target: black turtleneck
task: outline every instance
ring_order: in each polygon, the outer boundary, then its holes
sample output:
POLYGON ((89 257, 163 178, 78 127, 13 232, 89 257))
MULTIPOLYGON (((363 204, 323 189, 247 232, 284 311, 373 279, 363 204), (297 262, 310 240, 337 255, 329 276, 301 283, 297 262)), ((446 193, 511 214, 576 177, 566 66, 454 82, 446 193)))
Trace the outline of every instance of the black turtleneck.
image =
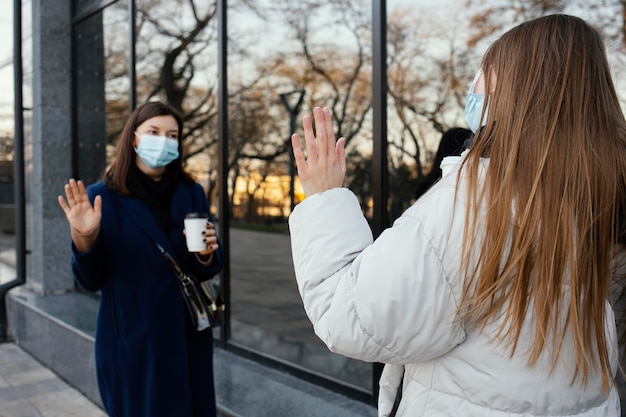
POLYGON ((134 164, 130 170, 126 182, 126 184, 130 192, 130 196, 142 200, 148 207, 154 216, 159 227, 166 233, 170 231, 173 226, 173 222, 171 216, 171 200, 177 186, 178 180, 178 174, 175 169, 166 169, 160 180, 156 181, 144 173, 134 164))

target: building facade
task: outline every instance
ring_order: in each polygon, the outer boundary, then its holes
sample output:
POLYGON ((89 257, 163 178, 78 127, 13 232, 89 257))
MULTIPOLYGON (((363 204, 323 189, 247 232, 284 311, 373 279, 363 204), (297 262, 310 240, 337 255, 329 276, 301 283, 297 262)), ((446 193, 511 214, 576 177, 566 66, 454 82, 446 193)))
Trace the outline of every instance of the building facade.
MULTIPOLYGON (((470 47, 471 21, 456 14, 460 34, 431 30, 450 16, 452 1, 331 1, 324 5, 310 1, 91 0, 2 0, 2 5, 13 10, 12 33, 12 61, 0 68, 0 76, 11 75, 13 101, 0 104, 0 129, 8 139, 0 143, 0 162, 14 166, 15 176, 6 175, 0 207, 15 227, 3 227, 3 233, 14 235, 17 279, 0 281, 0 293, 5 303, 0 337, 12 339, 99 405, 93 350, 99 294, 87 294, 75 285, 69 268, 70 242, 67 221, 56 200, 68 178, 79 178, 88 184, 97 181, 108 163, 126 117, 139 102, 165 100, 180 111, 186 119, 185 148, 187 167, 205 187, 212 205, 228 261, 221 277, 228 310, 226 325, 216 330, 215 374, 218 403, 222 415, 374 416, 380 364, 364 363, 332 354, 316 337, 303 310, 294 279, 286 220, 291 210, 303 197, 296 176, 288 138, 298 127, 300 117, 318 105, 332 108, 339 136, 347 137, 349 171, 346 184, 356 193, 376 236, 413 201, 417 183, 428 172, 439 135, 449 127, 463 124, 461 104, 485 46, 495 33, 486 34, 470 47)), ((516 22, 515 15, 500 23, 500 31, 516 22)))

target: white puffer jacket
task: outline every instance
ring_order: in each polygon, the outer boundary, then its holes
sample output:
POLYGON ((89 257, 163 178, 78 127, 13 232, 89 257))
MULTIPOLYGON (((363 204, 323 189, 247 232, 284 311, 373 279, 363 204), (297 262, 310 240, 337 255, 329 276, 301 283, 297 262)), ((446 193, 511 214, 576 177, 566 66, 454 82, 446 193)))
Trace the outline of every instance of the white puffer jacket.
MULTIPOLYGON (((456 172, 460 158, 445 160, 456 165, 428 192, 375 241, 355 196, 348 189, 338 188, 310 196, 296 207, 290 218, 293 258, 298 286, 307 313, 319 338, 334 352, 360 360, 386 363, 380 382, 379 416, 388 416, 403 377, 402 397, 397 416, 457 417, 552 416, 607 417, 619 415, 619 399, 614 389, 602 394, 600 376, 592 373, 586 386, 571 382, 574 360, 571 344, 562 347, 560 366, 551 374, 549 357, 542 357, 536 367, 529 368, 524 354, 529 338, 523 335, 515 355, 511 358, 506 347, 491 341, 499 323, 487 327, 483 333, 466 331, 461 323, 454 320, 462 289, 460 259, 464 222, 465 192, 462 184, 455 203, 456 172)), ((616 333, 612 310, 607 302, 606 332, 610 347, 617 349, 616 333)), ((614 373, 617 368, 617 355, 612 356, 614 373)), ((523 333, 531 335, 528 324, 523 333)))

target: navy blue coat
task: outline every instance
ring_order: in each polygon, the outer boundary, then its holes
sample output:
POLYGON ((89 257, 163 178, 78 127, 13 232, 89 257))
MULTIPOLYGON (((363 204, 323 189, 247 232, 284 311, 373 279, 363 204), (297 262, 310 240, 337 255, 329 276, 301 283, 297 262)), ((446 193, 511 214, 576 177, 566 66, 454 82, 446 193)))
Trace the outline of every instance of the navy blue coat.
POLYGON ((101 298, 97 324, 95 354, 99 389, 105 410, 112 417, 212 417, 216 415, 212 362, 213 342, 211 330, 197 332, 192 329, 177 278, 155 245, 155 240, 171 254, 185 271, 203 280, 210 278, 222 268, 223 252, 221 245, 209 267, 204 267, 187 251, 183 231, 183 219, 187 212, 209 213, 208 202, 201 185, 180 182, 172 198, 171 211, 174 227, 168 237, 158 226, 151 212, 142 201, 111 192, 101 180, 87 189, 92 204, 96 195, 102 196, 102 216, 101 229, 94 247, 88 252, 78 254, 73 246, 72 269, 76 280, 85 289, 93 292, 101 290, 101 298))

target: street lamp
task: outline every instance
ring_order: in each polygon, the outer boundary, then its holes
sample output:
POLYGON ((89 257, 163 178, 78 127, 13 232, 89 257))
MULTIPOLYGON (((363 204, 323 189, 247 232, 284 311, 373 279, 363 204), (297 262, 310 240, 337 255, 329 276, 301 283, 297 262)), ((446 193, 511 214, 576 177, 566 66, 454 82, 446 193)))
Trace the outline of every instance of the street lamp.
POLYGON ((294 190, 295 186, 294 182, 295 176, 295 163, 291 141, 291 134, 295 133, 296 125, 296 119, 300 110, 303 101, 305 90, 295 90, 290 92, 280 94, 281 101, 289 113, 290 117, 290 134, 287 142, 289 151, 290 165, 290 212, 292 212, 295 206, 294 190), (295 105, 291 105, 288 98, 293 96, 297 96, 297 101, 295 105))

